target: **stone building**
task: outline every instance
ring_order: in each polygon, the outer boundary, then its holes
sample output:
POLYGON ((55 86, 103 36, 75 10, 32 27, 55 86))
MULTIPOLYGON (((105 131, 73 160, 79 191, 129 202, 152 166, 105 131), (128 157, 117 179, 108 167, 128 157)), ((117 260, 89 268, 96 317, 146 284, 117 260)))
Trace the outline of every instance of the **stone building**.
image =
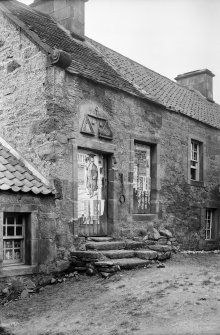
MULTIPOLYGON (((166 226, 173 232, 183 248, 197 249, 218 247, 219 237, 219 218, 220 106, 213 101, 212 86, 213 73, 206 69, 192 72, 177 76, 175 82, 127 58, 84 36, 84 12, 85 0, 37 0, 29 7, 14 0, 0 0, 0 135, 27 161, 36 167, 51 191, 48 195, 34 194, 31 190, 23 195, 21 190, 17 193, 1 190, 1 205, 0 237, 3 241, 3 228, 8 206, 16 218, 20 212, 28 214, 30 228, 37 219, 41 228, 38 242, 40 246, 34 262, 48 272, 76 242, 78 236, 101 236, 112 235, 118 238, 129 238, 145 234, 149 224, 166 226), (40 255, 45 254, 44 260, 40 255)), ((0 255, 3 259, 3 267, 6 260, 0 246, 0 255)), ((23 258, 23 263, 30 266, 30 262, 23 258)))

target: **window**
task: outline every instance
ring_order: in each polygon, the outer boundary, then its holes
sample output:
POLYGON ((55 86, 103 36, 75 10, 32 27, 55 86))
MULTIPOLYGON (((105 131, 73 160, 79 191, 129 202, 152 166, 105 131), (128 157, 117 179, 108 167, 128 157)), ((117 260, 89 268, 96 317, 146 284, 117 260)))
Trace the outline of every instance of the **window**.
POLYGON ((200 147, 199 143, 195 141, 191 141, 191 180, 198 181, 200 180, 200 147))
POLYGON ((25 217, 23 214, 19 214, 13 213, 14 214, 8 213, 4 215, 3 228, 3 260, 4 264, 22 263, 24 262, 25 234, 25 217))
POLYGON ((204 161, 203 163, 204 157, 204 143, 193 139, 191 139, 189 145, 190 143, 189 158, 189 183, 194 184, 192 185, 203 186, 204 184, 204 161))
POLYGON ((151 147, 148 145, 137 143, 135 143, 134 152, 135 156, 134 163, 134 167, 133 190, 133 209, 135 214, 143 214, 150 213, 150 209, 151 201, 150 203, 151 195, 151 147))
POLYGON ((205 239, 208 240, 212 239, 213 231, 213 214, 214 210, 212 209, 206 209, 205 227, 205 239))

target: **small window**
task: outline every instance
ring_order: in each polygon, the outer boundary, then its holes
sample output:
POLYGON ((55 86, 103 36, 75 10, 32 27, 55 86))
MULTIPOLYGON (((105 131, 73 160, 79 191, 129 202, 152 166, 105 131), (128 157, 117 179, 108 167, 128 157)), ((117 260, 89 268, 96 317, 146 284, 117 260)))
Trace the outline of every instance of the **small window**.
POLYGON ((208 240, 212 239, 213 233, 213 214, 214 210, 212 209, 206 209, 205 227, 205 239, 208 240))
POLYGON ((191 144, 191 180, 198 181, 200 180, 200 146, 198 142, 192 141, 191 144))
POLYGON ((25 232, 25 216, 22 214, 17 214, 13 213, 15 214, 5 214, 4 216, 3 229, 3 260, 4 264, 22 263, 24 262, 25 232))
POLYGON ((203 143, 195 140, 191 140, 190 157, 190 180, 196 184, 197 184, 197 182, 203 183, 204 179, 203 173, 203 143))

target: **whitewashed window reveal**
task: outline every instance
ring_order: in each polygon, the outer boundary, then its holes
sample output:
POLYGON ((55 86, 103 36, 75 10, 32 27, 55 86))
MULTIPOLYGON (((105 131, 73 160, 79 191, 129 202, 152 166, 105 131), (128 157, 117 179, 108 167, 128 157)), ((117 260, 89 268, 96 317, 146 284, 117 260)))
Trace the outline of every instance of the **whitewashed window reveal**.
POLYGON ((24 258, 25 236, 25 219, 24 215, 18 214, 5 214, 4 216, 3 229, 3 263, 6 264, 20 263, 24 262, 24 258))
POLYGON ((205 239, 208 240, 212 239, 213 227, 213 209, 206 209, 205 227, 205 239))
POLYGON ((200 177, 200 144, 197 142, 192 140, 191 143, 191 169, 190 167, 191 173, 191 180, 198 181, 200 180, 199 175, 200 177))

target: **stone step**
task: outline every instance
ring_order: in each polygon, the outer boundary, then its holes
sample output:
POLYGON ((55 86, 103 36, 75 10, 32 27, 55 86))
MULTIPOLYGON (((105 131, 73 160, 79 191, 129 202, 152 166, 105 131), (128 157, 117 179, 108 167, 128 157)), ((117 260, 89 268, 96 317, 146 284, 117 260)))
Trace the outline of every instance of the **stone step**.
POLYGON ((145 242, 137 241, 126 241, 125 244, 125 249, 131 250, 138 249, 146 248, 146 244, 145 242))
POLYGON ((121 259, 112 259, 112 261, 115 265, 119 265, 121 269, 129 269, 140 268, 145 266, 149 264, 150 264, 151 261, 149 260, 145 260, 138 258, 123 258, 121 259))
POLYGON ((169 245, 164 245, 157 244, 153 245, 148 245, 148 248, 155 251, 160 252, 167 252, 172 250, 172 247, 169 245))
POLYGON ((138 250, 140 251, 135 251, 135 256, 141 259, 150 260, 156 259, 158 255, 159 254, 155 251, 151 250, 138 250))
POLYGON ((109 242, 113 240, 113 238, 111 237, 100 237, 96 236, 98 237, 88 237, 90 238, 87 240, 91 241, 89 240, 96 242, 109 242))
POLYGON ((101 259, 99 260, 103 259, 103 254, 101 252, 90 250, 92 251, 74 251, 70 252, 70 257, 76 257, 80 259, 87 259, 93 261, 91 260, 101 259))
POLYGON ((125 242, 121 241, 114 241, 110 242, 87 242, 86 245, 85 244, 87 250, 113 250, 124 249, 125 247, 125 242))
POLYGON ((102 254, 108 258, 113 259, 130 258, 134 257, 134 252, 135 254, 134 250, 127 250, 121 249, 123 250, 110 250, 102 251, 102 254))

